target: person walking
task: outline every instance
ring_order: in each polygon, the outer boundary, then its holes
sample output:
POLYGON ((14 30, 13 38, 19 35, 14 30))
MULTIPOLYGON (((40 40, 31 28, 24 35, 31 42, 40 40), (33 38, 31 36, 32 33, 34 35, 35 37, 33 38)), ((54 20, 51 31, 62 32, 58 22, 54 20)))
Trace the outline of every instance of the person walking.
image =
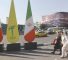
POLYGON ((53 52, 50 53, 55 54, 55 52, 58 48, 60 50, 60 54, 59 52, 60 55, 62 50, 60 49, 62 49, 61 38, 61 32, 58 32, 58 35, 56 39, 56 43, 55 43, 53 52))
POLYGON ((66 53, 68 45, 68 40, 67 35, 63 29, 63 33, 62 31, 61 36, 63 46, 62 47, 62 53, 60 57, 63 58, 63 57, 67 57, 67 51, 66 53))

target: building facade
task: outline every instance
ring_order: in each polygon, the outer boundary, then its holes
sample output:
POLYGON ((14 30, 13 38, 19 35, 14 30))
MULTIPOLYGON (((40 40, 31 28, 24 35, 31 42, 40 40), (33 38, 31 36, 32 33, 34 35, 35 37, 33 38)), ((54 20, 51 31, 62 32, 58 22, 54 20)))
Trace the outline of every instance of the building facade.
POLYGON ((42 22, 41 20, 42 24, 46 24, 52 26, 64 27, 68 27, 68 12, 58 12, 50 15, 44 16, 42 16, 42 22))

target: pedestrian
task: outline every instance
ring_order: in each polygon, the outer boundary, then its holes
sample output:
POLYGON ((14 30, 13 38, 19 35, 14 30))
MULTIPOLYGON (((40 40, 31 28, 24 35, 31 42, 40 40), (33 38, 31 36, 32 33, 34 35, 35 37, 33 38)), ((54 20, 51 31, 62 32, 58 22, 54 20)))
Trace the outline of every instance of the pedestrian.
POLYGON ((67 57, 67 51, 66 53, 68 45, 68 40, 67 35, 64 30, 61 34, 62 36, 61 35, 63 47, 62 48, 62 53, 60 57, 63 58, 63 57, 67 57))
POLYGON ((55 54, 55 52, 58 48, 60 50, 60 54, 59 52, 60 55, 62 50, 60 49, 62 49, 61 38, 61 32, 58 32, 58 35, 56 39, 56 43, 55 43, 53 52, 50 53, 55 54))

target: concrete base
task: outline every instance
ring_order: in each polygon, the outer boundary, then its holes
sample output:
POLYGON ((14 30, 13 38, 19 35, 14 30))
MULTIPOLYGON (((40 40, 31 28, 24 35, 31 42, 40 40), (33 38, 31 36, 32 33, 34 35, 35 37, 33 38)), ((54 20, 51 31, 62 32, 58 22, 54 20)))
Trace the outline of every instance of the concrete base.
POLYGON ((37 49, 37 42, 32 42, 30 43, 24 43, 24 49, 27 50, 32 50, 37 49))
POLYGON ((0 44, 0 52, 3 52, 4 50, 4 44, 0 44))
POLYGON ((21 50, 20 45, 20 43, 14 43, 12 44, 7 44, 7 51, 20 51, 21 50))

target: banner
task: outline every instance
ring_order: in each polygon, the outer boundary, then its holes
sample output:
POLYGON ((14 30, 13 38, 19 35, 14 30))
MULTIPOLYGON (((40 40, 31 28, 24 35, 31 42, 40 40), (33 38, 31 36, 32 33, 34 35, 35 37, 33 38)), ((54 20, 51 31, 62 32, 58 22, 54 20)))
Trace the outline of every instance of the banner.
POLYGON ((10 10, 9 18, 7 20, 7 41, 11 43, 16 43, 19 39, 19 38, 18 25, 17 24, 15 11, 14 4, 13 0, 12 0, 10 10))
POLYGON ((35 30, 33 21, 31 9, 30 2, 30 0, 28 0, 28 5, 26 18, 25 29, 24 33, 24 37, 26 41, 31 42, 34 40, 35 36, 35 30))

